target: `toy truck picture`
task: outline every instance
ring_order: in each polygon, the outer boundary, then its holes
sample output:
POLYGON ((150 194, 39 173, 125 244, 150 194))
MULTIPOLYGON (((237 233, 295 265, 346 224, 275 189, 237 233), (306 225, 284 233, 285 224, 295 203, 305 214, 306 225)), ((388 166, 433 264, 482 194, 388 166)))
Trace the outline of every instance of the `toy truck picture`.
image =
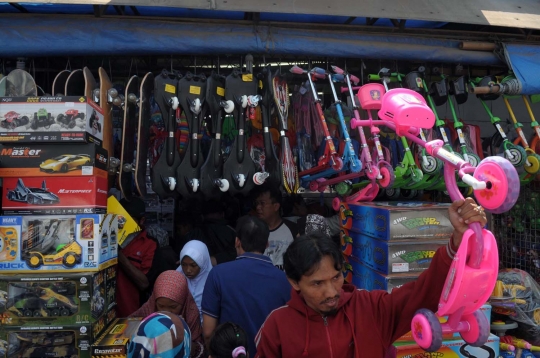
POLYGON ((70 129, 74 128, 76 125, 76 120, 79 119, 84 119, 85 115, 85 114, 75 109, 70 109, 65 112, 66 113, 61 113, 57 115, 56 121, 61 124, 61 125, 70 129))
POLYGON ((55 121, 51 114, 46 110, 47 109, 42 108, 38 110, 38 111, 34 113, 34 117, 32 122, 30 127, 34 130, 38 130, 36 129, 43 127, 48 130, 50 126, 55 123, 55 121))
POLYGON ((1 128, 12 129, 22 126, 27 125, 29 122, 29 118, 26 116, 22 116, 14 111, 8 111, 4 116, 4 121, 3 119, 0 123, 1 128))
MULTIPOLYGON (((10 290, 19 293, 8 299, 7 304, 7 310, 15 314, 20 317, 47 317, 70 316, 77 312, 78 306, 71 301, 67 296, 62 294, 53 288, 34 285, 27 286, 19 284, 10 284, 10 290)), ((73 283, 69 283, 73 286, 73 283)))

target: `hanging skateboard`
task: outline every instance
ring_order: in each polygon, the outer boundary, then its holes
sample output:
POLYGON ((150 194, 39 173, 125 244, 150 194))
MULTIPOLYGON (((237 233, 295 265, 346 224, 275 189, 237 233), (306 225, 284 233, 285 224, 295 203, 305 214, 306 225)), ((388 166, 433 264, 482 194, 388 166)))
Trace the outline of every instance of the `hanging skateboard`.
POLYGON ((133 195, 133 169, 135 145, 135 134, 137 130, 138 114, 137 102, 138 98, 139 80, 137 76, 132 76, 128 81, 125 92, 124 115, 123 120, 122 147, 120 159, 119 182, 119 186, 124 198, 130 202, 133 195))
POLYGON ((35 82, 32 76, 26 71, 20 69, 16 69, 11 71, 7 76, 3 78, 5 82, 5 92, 4 96, 9 97, 22 97, 37 96, 37 87, 35 82))
POLYGON ((225 77, 213 72, 206 82, 206 103, 213 124, 212 127, 215 132, 212 138, 208 155, 205 162, 200 170, 200 190, 206 198, 219 198, 222 192, 226 192, 229 188, 229 181, 223 178, 223 161, 221 145, 222 141, 221 137, 223 124, 222 109, 227 113, 231 113, 234 109, 234 103, 231 101, 225 101, 225 77))
POLYGON ((260 81, 262 81, 262 98, 260 102, 262 122, 264 150, 264 172, 268 173, 270 179, 280 186, 283 184, 283 177, 281 164, 276 154, 273 143, 272 136, 270 132, 271 127, 270 122, 271 113, 274 106, 274 97, 273 78, 270 67, 266 67, 258 76, 260 81))
POLYGON ((200 183, 200 169, 204 162, 199 137, 201 118, 201 113, 205 104, 206 88, 206 76, 203 74, 197 76, 187 72, 183 78, 179 80, 177 92, 179 104, 186 116, 189 127, 189 142, 181 164, 177 167, 176 174, 177 179, 176 190, 181 194, 183 198, 194 197, 200 194, 198 191, 200 183))
POLYGON ((67 96, 85 96, 85 82, 84 73, 82 69, 78 69, 71 72, 68 77, 65 84, 64 94, 67 96))
POLYGON ((246 55, 246 72, 243 72, 239 69, 235 69, 226 79, 225 98, 234 102, 234 116, 238 133, 235 138, 229 156, 224 164, 223 173, 223 178, 229 181, 229 192, 234 195, 239 194, 248 195, 254 185, 253 177, 256 173, 256 169, 255 164, 252 159, 247 150, 247 143, 245 131, 245 114, 248 103, 248 97, 256 95, 257 91, 257 83, 252 72, 252 65, 253 57, 250 55, 246 55))
POLYGON ((55 96, 61 96, 65 95, 65 85, 68 78, 71 72, 68 70, 64 70, 60 72, 59 72, 55 78, 53 82, 52 89, 52 95, 55 96))
MULTIPOLYGON (((98 71, 99 75, 99 90, 94 90, 94 99, 97 100, 100 107, 103 113, 103 121, 102 125, 103 137, 102 147, 107 151, 108 155, 107 161, 109 168, 109 188, 114 187, 114 181, 115 176, 110 174, 116 171, 115 167, 118 163, 110 159, 114 157, 113 145, 112 112, 111 105, 112 99, 110 99, 108 94, 110 89, 112 88, 112 84, 104 68, 100 67, 98 71)), ((69 83, 65 85, 68 86, 69 83)))
POLYGON ((137 143, 135 159, 135 183, 137 190, 142 198, 146 197, 147 193, 147 188, 146 184, 147 180, 147 171, 149 131, 151 116, 152 117, 150 100, 154 87, 154 75, 150 72, 148 72, 140 83, 138 106, 139 114, 138 118, 137 143))
POLYGON ((290 100, 288 86, 284 76, 278 71, 272 79, 272 89, 275 105, 279 118, 280 144, 280 160, 282 168, 282 180, 285 190, 289 193, 296 193, 299 188, 299 181, 297 168, 293 158, 292 152, 287 135, 288 127, 288 112, 290 100))
POLYGON ((168 135, 158 160, 151 170, 152 185, 152 189, 161 199, 170 198, 178 198, 179 194, 176 190, 176 170, 181 163, 181 160, 178 152, 175 134, 176 128, 176 110, 178 109, 179 103, 177 96, 177 90, 179 75, 163 70, 161 74, 156 77, 154 83, 154 98, 160 109, 164 121, 165 129, 168 135))

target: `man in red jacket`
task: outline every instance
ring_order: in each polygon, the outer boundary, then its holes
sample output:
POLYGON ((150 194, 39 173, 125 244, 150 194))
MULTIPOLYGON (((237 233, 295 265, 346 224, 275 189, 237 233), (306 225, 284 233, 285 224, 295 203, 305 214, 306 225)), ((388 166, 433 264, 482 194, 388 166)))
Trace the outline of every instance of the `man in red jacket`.
POLYGON ((440 248, 434 257, 428 270, 421 274, 418 279, 393 290, 391 294, 381 290, 372 291, 358 290, 353 285, 345 284, 341 270, 342 258, 340 250, 330 239, 323 237, 304 236, 296 239, 289 247, 283 258, 286 275, 293 288, 291 299, 287 305, 273 311, 267 318, 256 337, 257 353, 256 358, 299 357, 343 358, 384 358, 388 349, 395 340, 410 330, 410 323, 416 311, 421 308, 427 308, 436 312, 444 283, 454 255, 461 242, 463 233, 468 229, 468 223, 477 222, 484 226, 487 222, 483 209, 475 204, 472 198, 453 202, 449 209, 449 217, 454 229, 453 235, 447 246, 440 248))

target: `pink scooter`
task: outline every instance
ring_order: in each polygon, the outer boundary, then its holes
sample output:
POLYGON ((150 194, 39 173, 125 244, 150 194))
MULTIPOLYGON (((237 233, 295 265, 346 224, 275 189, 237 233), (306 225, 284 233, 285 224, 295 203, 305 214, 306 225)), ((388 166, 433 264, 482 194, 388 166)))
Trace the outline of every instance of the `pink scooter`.
MULTIPOLYGON (((499 264, 497 245, 493 234, 476 223, 471 223, 465 234, 448 273, 440 299, 438 312, 439 316, 448 316, 447 323, 440 323, 434 313, 427 309, 421 309, 417 311, 411 323, 412 333, 417 344, 425 350, 431 352, 437 351, 441 347, 443 333, 459 332, 464 341, 470 345, 480 347, 488 340, 490 325, 485 315, 477 310, 487 301, 493 290, 496 282, 499 264)), ((508 160, 500 157, 487 157, 476 167, 445 149, 441 140, 434 140, 427 143, 416 136, 410 134, 410 127, 431 128, 435 120, 433 112, 427 105, 424 98, 412 90, 404 89, 394 89, 387 92, 382 101, 382 106, 378 113, 381 118, 394 122, 397 134, 406 137, 426 149, 428 153, 444 162, 444 178, 450 197, 453 201, 463 199, 456 182, 456 169, 462 181, 472 187, 478 204, 493 213, 501 213, 510 210, 518 199, 520 186, 517 172, 508 160)))

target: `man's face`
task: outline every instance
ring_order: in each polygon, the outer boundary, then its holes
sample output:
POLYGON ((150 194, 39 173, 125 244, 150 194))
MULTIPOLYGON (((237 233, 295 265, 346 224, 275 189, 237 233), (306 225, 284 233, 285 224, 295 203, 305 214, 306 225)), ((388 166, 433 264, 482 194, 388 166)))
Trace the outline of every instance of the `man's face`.
POLYGON ((259 218, 267 223, 272 218, 278 213, 279 209, 279 203, 275 203, 271 198, 269 192, 259 195, 254 202, 254 206, 256 211, 256 213, 259 218))
POLYGON ((289 279, 289 281, 295 290, 300 291, 307 305, 317 312, 323 315, 333 315, 337 310, 341 289, 344 282, 344 278, 342 273, 334 268, 334 260, 329 256, 324 256, 320 262, 319 266, 312 274, 303 276, 298 283, 289 279))

